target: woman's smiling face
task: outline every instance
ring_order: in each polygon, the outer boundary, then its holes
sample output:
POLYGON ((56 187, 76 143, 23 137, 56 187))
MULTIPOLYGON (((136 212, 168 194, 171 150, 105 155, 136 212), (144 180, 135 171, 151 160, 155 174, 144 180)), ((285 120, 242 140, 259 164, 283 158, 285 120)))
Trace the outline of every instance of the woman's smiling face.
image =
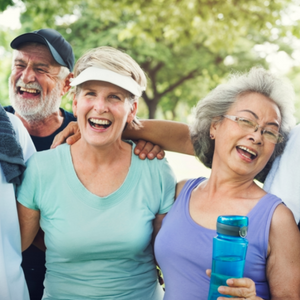
POLYGON ((221 166, 230 172, 241 175, 245 175, 253 178, 264 168, 271 156, 275 148, 275 144, 266 139, 262 132, 263 128, 266 127, 278 132, 281 124, 281 115, 278 107, 270 98, 258 93, 247 93, 240 96, 226 114, 231 116, 242 117, 252 120, 261 126, 257 131, 251 130, 246 130, 240 127, 238 123, 226 118, 219 122, 213 123, 210 130, 215 139, 215 149, 213 159, 213 165, 215 164, 220 168, 221 166))
POLYGON ((137 108, 137 103, 130 104, 128 100, 130 93, 122 88, 107 82, 99 81, 88 81, 83 83, 78 94, 74 97, 73 106, 73 112, 77 117, 79 126, 83 140, 88 144, 95 146, 107 146, 111 145, 117 141, 120 141, 122 133, 126 124, 131 122, 135 116, 137 108))

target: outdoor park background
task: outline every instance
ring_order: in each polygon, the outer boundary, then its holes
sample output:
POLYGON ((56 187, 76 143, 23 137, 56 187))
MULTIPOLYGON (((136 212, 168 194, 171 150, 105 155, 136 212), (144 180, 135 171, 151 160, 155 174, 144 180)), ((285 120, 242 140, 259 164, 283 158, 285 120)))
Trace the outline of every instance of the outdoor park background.
MULTIPOLYGON (((44 28, 53 28, 60 32, 72 45, 76 60, 89 49, 104 45, 108 45, 122 50, 129 54, 141 65, 148 77, 148 88, 140 100, 138 114, 139 118, 153 118, 174 120, 190 123, 192 107, 212 89, 227 79, 230 72, 246 72, 253 66, 262 66, 289 78, 293 84, 296 94, 296 119, 300 120, 300 0, 141 0, 137 1, 127 0, 114 1, 110 0, 53 0, 49 1, 29 0, 0 0, 0 104, 9 105, 8 84, 12 55, 12 51, 9 45, 12 39, 22 33, 44 28)), ((193 157, 171 153, 166 154, 179 179, 198 176, 209 176, 209 170, 204 167, 193 157)), ((65 96, 62 106, 71 112, 71 99, 65 96)))

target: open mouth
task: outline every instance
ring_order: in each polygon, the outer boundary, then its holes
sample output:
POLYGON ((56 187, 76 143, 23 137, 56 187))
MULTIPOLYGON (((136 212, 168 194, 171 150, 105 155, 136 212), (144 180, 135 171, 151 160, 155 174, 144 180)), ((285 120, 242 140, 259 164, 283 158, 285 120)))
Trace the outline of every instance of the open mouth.
POLYGON ((87 121, 89 121, 89 123, 93 128, 98 129, 105 129, 111 126, 112 122, 108 120, 99 119, 91 118, 87 121))
POLYGON ((25 93, 27 93, 35 96, 40 94, 41 93, 40 90, 34 89, 32 89, 21 87, 16 88, 18 89, 18 93, 22 95, 25 93))
POLYGON ((237 146, 236 148, 239 153, 243 156, 248 159, 254 160, 257 156, 257 153, 244 146, 237 146))

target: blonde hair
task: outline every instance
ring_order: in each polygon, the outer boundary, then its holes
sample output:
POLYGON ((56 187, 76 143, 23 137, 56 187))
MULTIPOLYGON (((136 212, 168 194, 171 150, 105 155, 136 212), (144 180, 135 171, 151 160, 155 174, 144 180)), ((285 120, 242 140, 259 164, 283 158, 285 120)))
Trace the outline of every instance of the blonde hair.
MULTIPOLYGON (((74 68, 74 77, 76 77, 83 71, 89 67, 97 67, 104 68, 111 71, 115 72, 119 74, 132 77, 141 87, 144 91, 146 89, 147 83, 146 75, 136 61, 132 57, 125 53, 121 51, 111 47, 105 46, 95 48, 89 51, 79 58, 74 68)), ((73 87, 71 93, 77 94, 80 87, 80 85, 73 87)), ((137 96, 132 95, 132 102, 139 100, 137 96)))
MULTIPOLYGON (((111 71, 115 72, 119 74, 132 77, 140 86, 142 90, 146 90, 147 82, 146 75, 139 65, 132 57, 125 53, 112 47, 103 46, 101 47, 95 48, 89 51, 79 58, 75 65, 74 70, 74 76, 75 78, 83 71, 89 67, 95 67, 104 68, 111 71)), ((80 85, 71 88, 70 92, 71 96, 78 95, 81 89, 81 85, 80 85)), ((135 102, 138 102, 139 97, 132 94, 128 92, 129 95, 128 100, 131 105, 135 102)), ((139 127, 141 125, 135 116, 131 124, 133 126, 139 127)))

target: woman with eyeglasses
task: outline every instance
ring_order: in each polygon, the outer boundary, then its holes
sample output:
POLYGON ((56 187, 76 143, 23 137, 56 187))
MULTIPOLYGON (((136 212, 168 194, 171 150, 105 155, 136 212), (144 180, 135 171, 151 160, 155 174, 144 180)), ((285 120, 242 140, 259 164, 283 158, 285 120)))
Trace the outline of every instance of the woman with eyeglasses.
POLYGON ((264 191, 254 180, 264 181, 274 159, 282 153, 290 130, 294 124, 293 109, 293 90, 290 85, 261 68, 254 68, 247 74, 232 77, 228 83, 220 85, 199 102, 195 111, 195 120, 189 131, 186 125, 174 122, 155 121, 144 121, 142 131, 134 131, 135 135, 155 143, 168 150, 190 154, 194 153, 206 167, 212 168, 210 177, 186 180, 178 183, 175 203, 165 218, 155 243, 155 255, 164 275, 165 285, 165 300, 190 299, 207 299, 210 280, 205 271, 211 268, 212 254, 212 240, 216 233, 216 220, 219 215, 241 215, 249 217, 249 229, 247 237, 249 242, 243 279, 231 279, 227 281, 228 286, 219 287, 219 293, 230 295, 237 299, 262 299, 283 300, 300 299, 300 234, 291 212, 279 198, 264 191))

